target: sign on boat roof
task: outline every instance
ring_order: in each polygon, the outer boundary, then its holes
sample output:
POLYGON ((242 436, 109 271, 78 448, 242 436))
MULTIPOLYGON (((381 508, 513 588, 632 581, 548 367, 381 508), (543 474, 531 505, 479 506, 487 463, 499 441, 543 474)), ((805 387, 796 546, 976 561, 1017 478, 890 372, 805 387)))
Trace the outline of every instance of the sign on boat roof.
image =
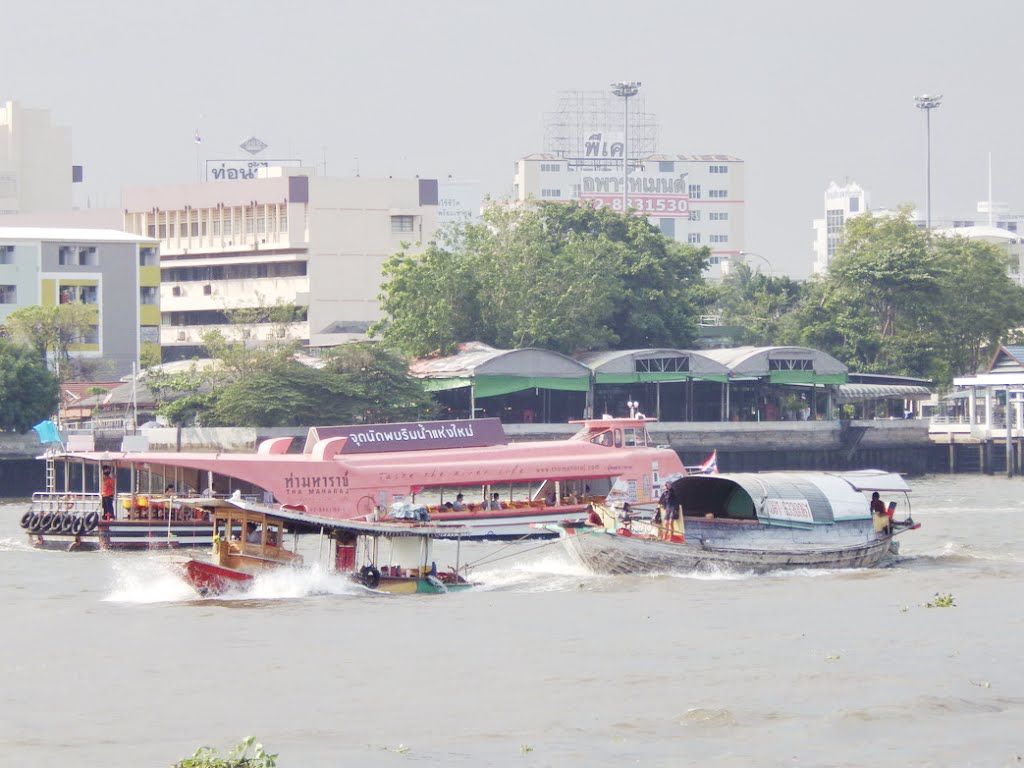
POLYGON ((339 437, 347 438, 339 453, 348 454, 482 447, 507 444, 507 438, 499 418, 478 419, 318 427, 310 428, 304 448, 304 453, 311 453, 317 442, 339 437))

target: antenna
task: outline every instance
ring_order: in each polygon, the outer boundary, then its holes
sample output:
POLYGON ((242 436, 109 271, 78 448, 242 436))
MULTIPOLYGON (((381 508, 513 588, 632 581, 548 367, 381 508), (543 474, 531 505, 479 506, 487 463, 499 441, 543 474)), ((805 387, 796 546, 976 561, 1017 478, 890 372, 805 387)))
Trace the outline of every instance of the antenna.
POLYGON ((357 155, 354 158, 354 176, 358 178, 360 175, 359 159, 357 155))

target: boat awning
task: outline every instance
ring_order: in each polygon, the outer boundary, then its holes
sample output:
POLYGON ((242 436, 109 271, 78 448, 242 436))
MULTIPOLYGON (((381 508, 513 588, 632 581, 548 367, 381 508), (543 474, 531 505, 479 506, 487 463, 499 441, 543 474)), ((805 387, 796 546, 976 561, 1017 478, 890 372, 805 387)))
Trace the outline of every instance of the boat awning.
POLYGON ((716 517, 731 519, 756 519, 763 523, 801 526, 870 518, 870 510, 864 492, 870 491, 907 493, 910 489, 900 475, 876 470, 864 470, 853 472, 776 472, 686 476, 673 483, 673 489, 686 515, 712 514, 716 517))
POLYGON ((932 393, 927 387, 918 385, 901 385, 879 384, 851 383, 837 386, 837 395, 836 399, 839 404, 861 402, 878 399, 888 399, 921 400, 930 398, 932 393))
POLYGON ((326 531, 343 531, 357 535, 374 536, 443 538, 454 539, 465 537, 475 532, 467 526, 444 525, 410 522, 379 522, 375 523, 353 520, 343 520, 311 514, 304 511, 286 506, 269 506, 241 500, 221 500, 229 505, 245 511, 261 513, 284 520, 311 531, 322 528, 326 531))

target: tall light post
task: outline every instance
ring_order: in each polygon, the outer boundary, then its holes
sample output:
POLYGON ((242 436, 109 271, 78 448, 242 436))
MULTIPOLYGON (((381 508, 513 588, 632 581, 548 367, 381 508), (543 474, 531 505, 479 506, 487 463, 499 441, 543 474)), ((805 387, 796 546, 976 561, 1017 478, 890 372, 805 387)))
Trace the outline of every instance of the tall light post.
POLYGON ((626 213, 628 209, 628 177, 629 173, 628 158, 629 145, 628 140, 629 132, 628 102, 630 97, 636 96, 642 83, 638 81, 620 81, 611 84, 615 95, 624 99, 624 131, 623 166, 622 212, 626 213))
POLYGON ((745 259, 752 256, 761 259, 768 267, 770 277, 774 277, 774 271, 773 266, 770 260, 762 255, 757 253, 746 251, 740 251, 739 255, 745 259))
POLYGON ((926 115, 926 231, 930 232, 931 227, 931 171, 930 130, 930 112, 940 106, 942 95, 931 95, 925 94, 914 98, 916 107, 924 111, 926 115))

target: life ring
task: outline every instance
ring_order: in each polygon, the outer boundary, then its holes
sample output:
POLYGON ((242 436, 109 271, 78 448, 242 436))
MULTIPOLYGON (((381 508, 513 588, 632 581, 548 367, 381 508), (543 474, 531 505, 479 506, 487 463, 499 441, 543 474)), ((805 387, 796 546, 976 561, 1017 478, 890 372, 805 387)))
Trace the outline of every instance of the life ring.
POLYGON ((66 533, 70 533, 73 527, 75 517, 71 514, 67 514, 63 516, 62 527, 62 532, 66 533))
POLYGON ((38 533, 40 529, 41 519, 41 515, 38 513, 33 513, 28 527, 29 531, 33 533, 38 533))
POLYGON ((32 520, 33 515, 30 511, 26 511, 23 515, 20 520, 20 526, 23 530, 29 528, 32 520))
POLYGON ((366 565, 361 568, 359 572, 359 581, 365 586, 371 589, 376 588, 380 583, 380 573, 378 569, 371 565, 366 565))
POLYGON ((99 526, 99 514, 94 511, 84 517, 84 522, 87 532, 92 532, 99 526))
POLYGON ((75 517, 73 523, 72 527, 71 532, 76 536, 82 535, 85 531, 85 527, 83 519, 80 517, 75 517))

